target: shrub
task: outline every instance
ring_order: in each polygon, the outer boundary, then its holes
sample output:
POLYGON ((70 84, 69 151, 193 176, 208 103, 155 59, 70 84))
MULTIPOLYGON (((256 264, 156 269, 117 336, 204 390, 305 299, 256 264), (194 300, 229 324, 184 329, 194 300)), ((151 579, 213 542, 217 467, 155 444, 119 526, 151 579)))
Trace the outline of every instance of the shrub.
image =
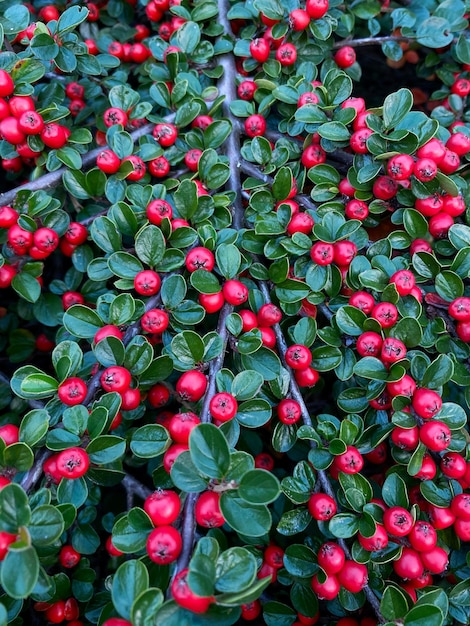
POLYGON ((120 0, 29 4, 7 0, 0 16, 0 155, 4 175, 0 200, 1 267, 0 339, 2 350, 0 445, 0 625, 58 623, 107 626, 226 626, 250 622, 278 626, 306 624, 440 626, 469 623, 470 469, 467 418, 470 401, 470 233, 468 199, 470 44, 465 4, 459 0, 417 2, 309 0, 304 4, 274 0, 120 0))

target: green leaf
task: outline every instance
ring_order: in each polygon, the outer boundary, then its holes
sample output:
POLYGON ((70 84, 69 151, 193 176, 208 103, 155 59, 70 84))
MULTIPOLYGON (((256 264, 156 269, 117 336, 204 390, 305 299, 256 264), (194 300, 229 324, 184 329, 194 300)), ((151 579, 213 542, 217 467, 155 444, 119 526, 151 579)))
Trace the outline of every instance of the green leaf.
POLYGON ((293 576, 301 578, 305 578, 313 575, 318 570, 315 557, 313 550, 308 546, 301 544, 292 544, 286 547, 283 562, 284 566, 289 573, 293 576))
POLYGON ((92 223, 90 230, 90 235, 93 240, 104 252, 108 253, 117 252, 122 250, 122 244, 121 235, 115 223, 108 216, 98 216, 92 223))
POLYGON ((355 365, 353 369, 356 375, 369 379, 379 381, 386 381, 389 375, 389 372, 381 360, 375 357, 362 357, 355 365))
POLYGON ((216 582, 215 587, 217 591, 224 593, 236 593, 244 590, 250 587, 256 581, 257 565, 254 555, 245 548, 241 547, 232 547, 225 551, 218 557, 216 565, 216 582))
POLYGON ((22 271, 15 275, 12 280, 11 285, 14 290, 20 297, 29 302, 33 303, 37 301, 41 294, 41 287, 37 279, 30 274, 24 271, 22 271))
POLYGON ((268 348, 262 347, 250 354, 242 354, 241 358, 244 369, 256 370, 262 375, 265 381, 271 381, 276 379, 281 373, 281 364, 278 356, 268 348))
POLYGON ((67 309, 64 314, 63 323, 67 331, 71 334, 77 337, 87 339, 91 339, 102 326, 103 322, 97 313, 86 306, 80 304, 76 304, 67 309))
POLYGON ((285 536, 291 536, 296 535, 304 531, 311 522, 312 518, 307 508, 294 508, 294 509, 284 512, 276 528, 277 532, 285 536))
POLYGON ((296 617, 296 612, 291 607, 276 601, 269 601, 264 604, 263 609, 263 617, 267 626, 291 626, 296 617))
POLYGON ((175 335, 171 343, 171 349, 176 358, 189 369, 192 369, 195 365, 203 359, 205 347, 202 338, 196 332, 187 330, 175 335))
POLYGON ((438 295, 445 300, 450 301, 462 296, 464 291, 464 287, 462 279, 455 273, 448 270, 444 270, 435 277, 435 288, 438 295))
POLYGON ((137 235, 135 241, 135 250, 139 259, 151 267, 155 267, 163 258, 165 250, 165 240, 160 228, 152 224, 150 224, 141 229, 137 235))
POLYGON ((51 35, 43 32, 40 32, 31 39, 31 51, 37 58, 43 61, 49 61, 54 59, 57 55, 59 51, 59 47, 51 35))
POLYGON ((60 36, 62 36, 66 33, 71 31, 74 29, 87 18, 89 12, 87 8, 82 6, 72 6, 65 10, 60 16, 57 25, 57 31, 60 36))
POLYGON ((433 389, 437 389, 447 383, 452 378, 454 371, 454 362, 450 357, 444 354, 441 354, 428 366, 421 381, 421 386, 433 389))
POLYGON ((134 626, 150 626, 155 617, 156 612, 163 603, 164 599, 162 591, 157 588, 151 587, 139 594, 131 606, 131 620, 134 626))
POLYGON ((176 31, 175 38, 175 43, 184 53, 189 54, 193 53, 197 47, 200 41, 200 35, 201 35, 199 26, 195 22, 187 21, 176 31))
POLYGON ((408 610, 408 602, 405 593, 401 590, 394 586, 389 585, 385 588, 380 605, 380 609, 381 613, 385 619, 393 621, 403 618, 406 614, 408 610))
POLYGON ((50 417, 48 412, 44 409, 34 409, 24 415, 20 424, 19 439, 20 441, 25 443, 29 446, 33 446, 39 442, 46 434, 48 430, 50 417))
POLYGON ((220 505, 221 511, 227 523, 237 532, 248 537, 261 537, 270 531, 272 521, 270 512, 267 506, 263 505, 249 505, 233 491, 221 493, 220 505))
POLYGON ((442 17, 432 16, 418 23, 419 24, 416 30, 416 40, 422 45, 431 48, 438 48, 447 46, 448 44, 452 42, 453 36, 452 29, 448 20, 442 17))
POLYGON ((37 507, 33 510, 28 528, 33 543, 38 546, 44 546, 52 544, 58 539, 64 530, 64 519, 58 508, 48 504, 37 507))
POLYGON ((236 375, 232 382, 231 388, 231 392, 237 400, 239 402, 251 399, 256 396, 264 382, 263 376, 259 372, 252 370, 246 370, 236 375))
POLYGON ((409 501, 407 487, 403 479, 396 473, 390 473, 387 477, 384 482, 382 489, 382 496, 385 502, 389 507, 396 506, 400 506, 404 508, 408 508, 409 501))
POLYGON ((404 626, 442 626, 444 622, 444 617, 440 608, 429 604, 414 606, 404 618, 404 626))
POLYGON ((145 372, 152 364, 154 354, 153 349, 147 338, 141 335, 136 335, 129 343, 126 348, 124 364, 133 376, 139 376, 145 372))
POLYGON ((392 128, 402 121, 406 114, 410 112, 413 105, 413 95, 410 90, 406 88, 402 88, 396 92, 388 95, 384 100, 383 111, 384 128, 388 130, 392 128))
POLYGON ((239 484, 238 493, 241 498, 250 504, 268 504, 276 500, 280 493, 280 484, 276 476, 267 470, 259 469, 254 469, 244 474, 239 484))
POLYGON ((335 319, 340 330, 345 333, 354 336, 359 336, 363 331, 363 326, 367 316, 359 309, 352 306, 347 305, 342 307, 336 312, 335 319))
POLYGON ((18 485, 14 483, 10 483, 3 488, 0 492, 0 523, 2 530, 12 533, 17 533, 20 527, 29 525, 31 516, 31 512, 27 496, 23 489, 18 485))
POLYGON ((170 310, 178 306, 185 298, 187 291, 187 287, 186 282, 181 275, 176 274, 167 278, 163 282, 160 294, 161 296, 162 302, 167 310, 170 310))
POLYGON ((112 530, 113 544, 120 550, 125 553, 131 553, 141 551, 145 546, 149 532, 153 529, 153 525, 150 519, 142 509, 135 507, 129 511, 129 513, 119 518, 115 523, 112 530))
POLYGON ((33 373, 26 377, 22 382, 20 388, 25 395, 24 397, 29 397, 40 398, 52 396, 57 391, 58 383, 56 379, 48 375, 41 372, 33 373))
POLYGON ((58 149, 56 153, 56 158, 69 168, 76 170, 80 170, 82 167, 82 160, 79 152, 75 149, 69 146, 65 146, 65 147, 58 149))
POLYGON ((130 321, 134 315, 135 311, 135 301, 130 294, 121 293, 112 301, 109 307, 109 324, 122 325, 130 321))
POLYGON ((358 532, 359 526, 359 516, 349 513, 340 513, 332 517, 328 525, 330 533, 339 538, 346 538, 353 537, 358 532))
POLYGON ((112 600, 115 607, 119 614, 126 619, 130 619, 132 606, 136 599, 149 588, 149 576, 145 566, 141 561, 131 560, 120 565, 113 577, 111 592, 112 600))
POLYGON ((202 596, 210 596, 214 594, 215 572, 215 564, 211 558, 207 555, 202 553, 194 553, 189 563, 188 585, 195 594, 202 596))
POLYGON ((222 479, 228 470, 230 463, 230 453, 228 444, 223 434, 217 427, 212 424, 201 424, 194 428, 191 432, 189 440, 189 448, 192 460, 198 471, 209 478, 222 479))
POLYGON ((260 398, 254 398, 256 399, 249 400, 239 405, 236 418, 240 424, 248 428, 257 428, 267 423, 270 419, 272 415, 272 410, 271 406, 267 401, 260 398))
POLYGON ((239 272, 241 261, 241 254, 238 248, 233 244, 220 244, 216 250, 216 259, 217 265, 222 275, 228 280, 235 278, 239 272))
POLYGON ((195 288, 198 292, 206 294, 212 294, 219 293, 221 289, 220 284, 216 276, 210 272, 205 270, 199 269, 191 273, 190 278, 191 285, 195 288))
POLYGON ((346 126, 342 123, 337 121, 333 121, 322 124, 318 129, 317 133, 318 132, 320 136, 331 141, 344 142, 349 142, 350 137, 350 133, 346 126))
POLYGON ((154 458, 164 453, 170 443, 170 439, 167 430, 162 426, 158 424, 147 424, 135 430, 132 434, 130 445, 131 452, 140 458, 154 458))
POLYGON ((98 465, 102 465, 110 463, 122 458, 126 449, 126 441, 120 437, 113 435, 103 435, 92 440, 88 445, 86 449, 92 463, 98 465))
POLYGON ((207 488, 208 481, 200 476, 196 467, 191 458, 190 451, 183 451, 175 460, 171 468, 171 477, 174 484, 177 488, 188 493, 199 493, 206 490, 207 488))
POLYGON ((40 565, 38 556, 35 549, 31 547, 14 548, 10 546, 7 555, 3 561, 0 573, 0 581, 4 590, 11 598, 18 599, 27 598, 32 592, 38 580, 40 565))

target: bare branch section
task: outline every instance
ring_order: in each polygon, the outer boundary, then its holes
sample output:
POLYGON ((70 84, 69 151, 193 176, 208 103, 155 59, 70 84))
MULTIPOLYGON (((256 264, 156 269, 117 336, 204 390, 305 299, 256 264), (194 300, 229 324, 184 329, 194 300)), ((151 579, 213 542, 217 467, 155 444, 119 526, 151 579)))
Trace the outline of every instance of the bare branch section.
POLYGON ((372 45, 381 45, 385 43, 392 42, 410 42, 414 40, 413 38, 402 36, 397 36, 389 35, 391 36, 375 37, 369 37, 354 39, 347 39, 335 42, 333 45, 333 49, 339 49, 345 46, 356 47, 362 47, 372 45))
MULTIPOLYGON (((233 115, 230 109, 230 103, 237 98, 236 85, 236 79, 237 73, 233 55, 230 52, 221 56, 220 63, 223 68, 223 75, 219 82, 219 93, 225 97, 222 109, 225 117, 231 121, 232 125, 232 131, 225 144, 225 151, 229 160, 230 176, 228 183, 229 190, 236 192, 236 196, 234 201, 232 214, 233 218, 232 225, 237 230, 242 229, 243 217, 243 208, 241 194, 239 154, 240 156, 240 126, 239 122, 233 115)), ((229 0, 219 0, 219 22, 224 26, 224 34, 233 37, 233 34, 230 23, 227 17, 230 6, 229 0)))

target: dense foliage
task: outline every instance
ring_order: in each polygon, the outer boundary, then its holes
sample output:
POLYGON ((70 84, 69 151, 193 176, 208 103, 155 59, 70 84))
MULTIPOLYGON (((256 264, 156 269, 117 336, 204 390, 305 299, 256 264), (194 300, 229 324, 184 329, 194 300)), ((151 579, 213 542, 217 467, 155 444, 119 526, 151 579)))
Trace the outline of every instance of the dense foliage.
POLYGON ((470 40, 466 0, 306 0, 101 0, 95 3, 2 0, 0 7, 0 148, 0 294, 0 625, 67 623, 71 626, 228 626, 232 624, 372 626, 448 626, 470 622, 470 469, 468 417, 470 404, 470 223, 468 179, 470 146, 470 40), (394 84, 382 102, 382 76, 394 84))

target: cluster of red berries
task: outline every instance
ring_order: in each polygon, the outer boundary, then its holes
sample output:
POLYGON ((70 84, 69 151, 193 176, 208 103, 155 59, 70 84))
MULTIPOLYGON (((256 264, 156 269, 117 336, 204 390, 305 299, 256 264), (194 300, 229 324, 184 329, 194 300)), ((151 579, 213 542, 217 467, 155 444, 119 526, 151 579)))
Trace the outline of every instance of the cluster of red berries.
POLYGON ((55 624, 60 624, 67 620, 69 626, 83 626, 83 621, 78 620, 79 614, 79 607, 75 598, 71 597, 64 600, 58 600, 54 603, 42 602, 37 602, 33 605, 35 611, 43 613, 48 622, 55 624))
POLYGON ((183 25, 187 20, 181 16, 175 15, 168 12, 172 7, 181 5, 181 0, 150 0, 145 9, 146 14, 151 23, 159 23, 157 33, 165 41, 169 41, 171 35, 183 25))
MULTIPOLYGON (((61 238, 54 229, 38 224, 35 230, 28 230, 19 225, 20 214, 10 206, 0 206, 0 229, 6 230, 6 240, 8 246, 15 257, 22 257, 27 256, 35 260, 43 260, 48 257, 59 247, 64 254, 70 257, 76 247, 86 241, 88 234, 86 227, 77 222, 71 222, 67 230, 61 238)), ((5 263, 0 269, 0 288, 9 287, 13 278, 17 273, 17 259, 10 259, 10 263, 5 263)))
POLYGON ((17 172, 21 171, 24 165, 34 165, 36 158, 42 153, 31 148, 26 139, 30 136, 38 136, 45 146, 56 149, 63 147, 66 143, 71 133, 67 127, 54 122, 46 123, 40 113, 36 111, 35 102, 31 96, 14 96, 15 83, 9 73, 4 70, 0 70, 0 137, 14 146, 17 156, 2 159, 2 166, 6 171, 17 172))
POLYGON ((455 328, 457 336, 463 341, 470 342, 470 297, 463 296, 453 300, 448 306, 448 314, 456 321, 455 328))
POLYGON ((362 590, 367 583, 368 579, 368 571, 366 566, 351 559, 347 559, 344 550, 336 542, 326 542, 320 547, 317 557, 318 564, 324 573, 318 573, 313 576, 311 585, 313 590, 319 599, 332 600, 336 598, 341 588, 343 588, 352 593, 357 593, 362 590))

